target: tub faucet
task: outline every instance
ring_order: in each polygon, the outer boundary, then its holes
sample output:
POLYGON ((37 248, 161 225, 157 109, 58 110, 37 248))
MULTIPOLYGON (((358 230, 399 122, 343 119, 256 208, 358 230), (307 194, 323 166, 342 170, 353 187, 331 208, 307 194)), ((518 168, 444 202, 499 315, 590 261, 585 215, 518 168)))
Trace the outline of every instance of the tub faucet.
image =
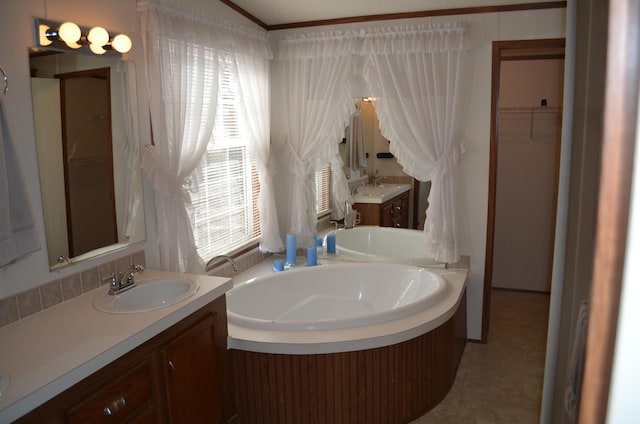
POLYGON ((223 259, 230 263, 233 272, 236 273, 238 272, 237 264, 233 258, 227 255, 219 255, 214 257, 208 261, 205 267, 205 272, 209 272, 213 267, 211 266, 218 261, 223 259))
POLYGON ((355 227, 356 225, 356 221, 352 207, 351 203, 349 201, 345 201, 345 206, 344 227, 346 229, 351 229, 355 227))

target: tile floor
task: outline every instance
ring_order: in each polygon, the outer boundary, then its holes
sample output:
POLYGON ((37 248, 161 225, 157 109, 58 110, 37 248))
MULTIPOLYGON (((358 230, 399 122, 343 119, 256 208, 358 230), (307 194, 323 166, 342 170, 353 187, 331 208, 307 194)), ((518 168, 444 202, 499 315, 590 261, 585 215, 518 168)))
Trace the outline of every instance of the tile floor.
POLYGON ((538 424, 543 378, 548 315, 549 295, 537 293, 494 290, 492 292, 490 326, 487 344, 467 343, 453 387, 445 399, 431 411, 410 424, 538 424))

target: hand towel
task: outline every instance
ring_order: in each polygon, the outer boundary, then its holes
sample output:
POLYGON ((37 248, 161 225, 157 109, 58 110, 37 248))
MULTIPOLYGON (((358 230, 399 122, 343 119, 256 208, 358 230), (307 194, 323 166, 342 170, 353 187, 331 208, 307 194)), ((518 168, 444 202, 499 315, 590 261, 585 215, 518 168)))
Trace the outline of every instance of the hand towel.
POLYGON ((14 143, 13 131, 10 124, 9 113, 6 101, 6 95, 0 93, 0 242, 0 269, 16 262, 31 253, 40 249, 40 242, 33 218, 32 210, 27 194, 25 183, 14 143))

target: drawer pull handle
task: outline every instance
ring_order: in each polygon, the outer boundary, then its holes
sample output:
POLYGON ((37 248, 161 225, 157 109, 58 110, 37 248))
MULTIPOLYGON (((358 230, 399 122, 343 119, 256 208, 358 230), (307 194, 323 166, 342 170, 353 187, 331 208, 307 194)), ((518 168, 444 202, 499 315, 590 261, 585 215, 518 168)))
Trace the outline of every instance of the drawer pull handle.
POLYGON ((122 410, 125 406, 126 404, 124 397, 120 396, 113 400, 103 408, 103 414, 106 416, 110 416, 115 414, 122 410))

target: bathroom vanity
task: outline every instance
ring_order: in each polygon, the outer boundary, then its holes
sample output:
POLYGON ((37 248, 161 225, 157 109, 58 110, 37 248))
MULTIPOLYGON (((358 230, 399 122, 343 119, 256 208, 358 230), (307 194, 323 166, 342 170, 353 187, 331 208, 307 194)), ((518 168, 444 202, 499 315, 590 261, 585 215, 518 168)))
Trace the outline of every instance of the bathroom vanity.
POLYGON ((0 346, 0 352, 14 383, 0 399, 0 421, 17 419, 16 423, 159 422, 198 422, 221 423, 229 421, 235 414, 233 397, 231 368, 226 347, 227 332, 225 292, 231 288, 231 281, 223 277, 191 276, 199 281, 200 287, 196 294, 179 304, 153 311, 130 314, 109 314, 97 311, 91 306, 91 300, 103 287, 17 323, 13 328, 1 328, 3 339, 11 343, 29 339, 26 345, 0 346), (30 350, 20 354, 20 348, 30 350))
POLYGON ((370 225, 386 227, 405 228, 409 228, 409 195, 410 185, 404 184, 386 184, 376 187, 368 188, 368 186, 361 188, 357 194, 352 196, 354 203, 352 207, 360 213, 360 225, 370 225))

